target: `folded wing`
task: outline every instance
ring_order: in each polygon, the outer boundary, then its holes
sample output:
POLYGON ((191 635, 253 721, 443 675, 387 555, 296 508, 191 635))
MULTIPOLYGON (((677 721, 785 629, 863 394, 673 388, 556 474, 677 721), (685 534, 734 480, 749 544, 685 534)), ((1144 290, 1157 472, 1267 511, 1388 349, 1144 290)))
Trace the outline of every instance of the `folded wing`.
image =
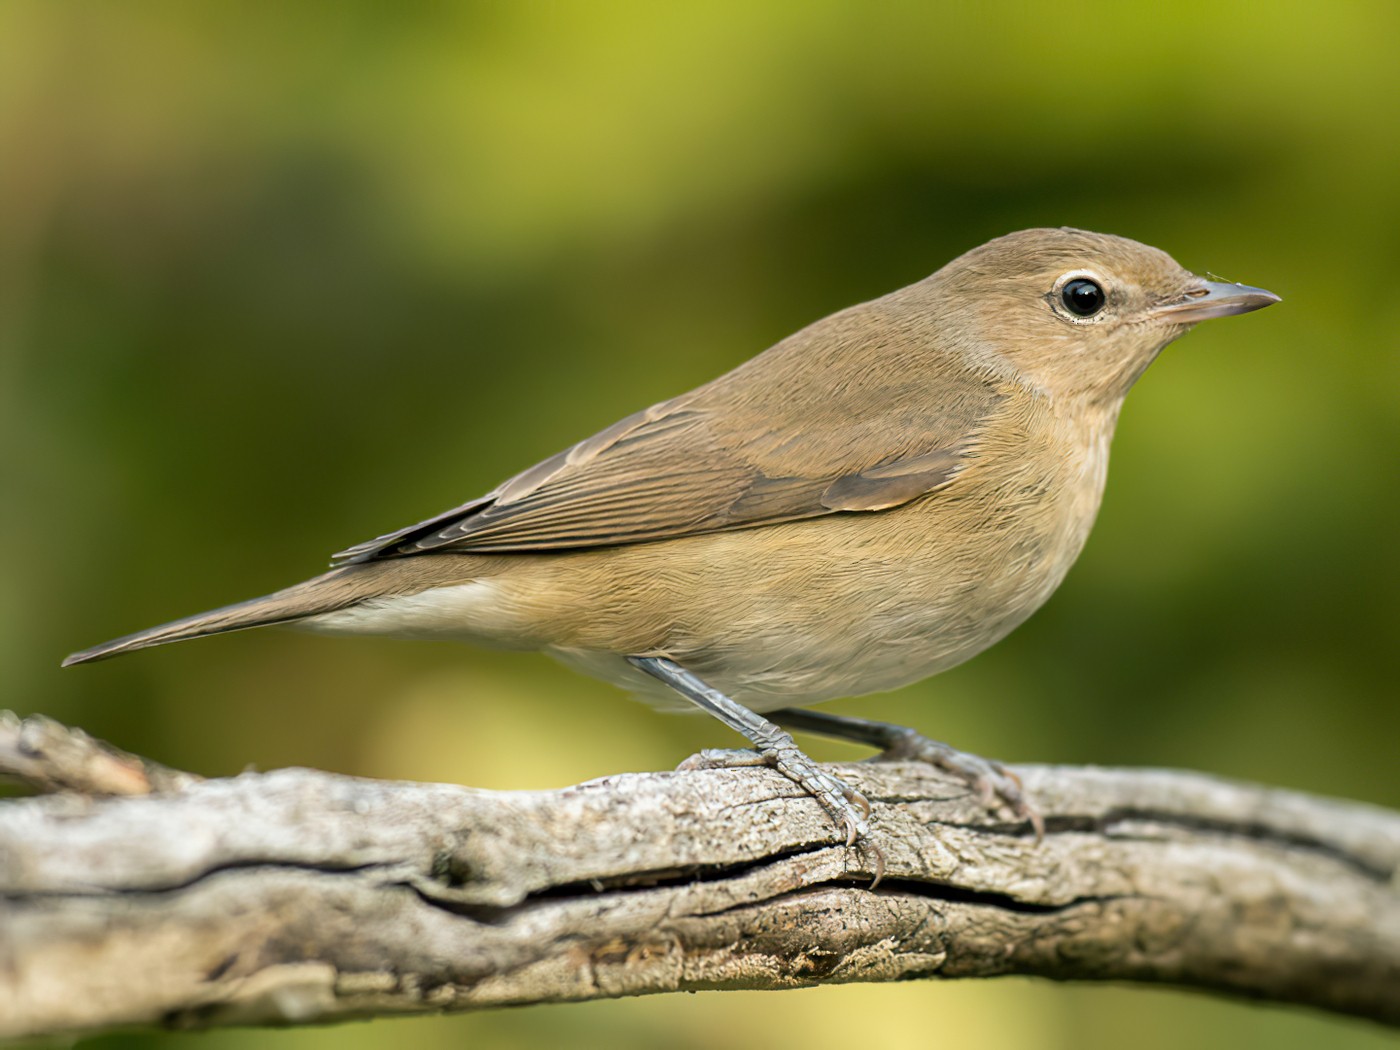
POLYGON ((976 451, 978 435, 1004 399, 989 378, 957 373, 944 378, 937 398, 929 397, 928 376, 885 377, 878 387, 860 386, 861 374, 835 375, 803 404, 786 394, 763 359, 788 348, 783 345, 711 384, 633 415, 509 480, 489 494, 430 519, 337 553, 339 564, 433 552, 508 552, 551 551, 646 542, 843 513, 880 511, 908 503, 950 485, 976 451))

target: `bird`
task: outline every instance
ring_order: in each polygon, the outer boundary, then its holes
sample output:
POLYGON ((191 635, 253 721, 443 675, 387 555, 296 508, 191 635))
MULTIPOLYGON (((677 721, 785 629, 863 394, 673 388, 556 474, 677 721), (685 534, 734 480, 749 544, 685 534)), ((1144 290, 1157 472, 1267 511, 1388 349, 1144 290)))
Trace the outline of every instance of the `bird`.
POLYGON ((1126 238, 1065 227, 1019 230, 975 247, 914 284, 816 321, 709 383, 635 413, 453 509, 338 552, 329 571, 283 590, 131 634, 69 655, 64 667, 176 641, 267 625, 288 625, 325 633, 441 638, 544 653, 659 705, 706 712, 748 739, 751 749, 705 749, 680 768, 771 765, 821 804, 848 847, 870 836, 869 800, 797 748, 792 729, 873 745, 883 757, 925 759, 964 779, 990 809, 1005 808, 1040 837, 1044 823, 1011 770, 897 725, 807 710, 825 700, 895 689, 960 664, 1003 638, 1052 596, 1083 548, 1103 496, 1111 441, 1126 394, 1163 348, 1203 320, 1254 311, 1281 300, 1263 289, 1196 276, 1163 251, 1126 238))

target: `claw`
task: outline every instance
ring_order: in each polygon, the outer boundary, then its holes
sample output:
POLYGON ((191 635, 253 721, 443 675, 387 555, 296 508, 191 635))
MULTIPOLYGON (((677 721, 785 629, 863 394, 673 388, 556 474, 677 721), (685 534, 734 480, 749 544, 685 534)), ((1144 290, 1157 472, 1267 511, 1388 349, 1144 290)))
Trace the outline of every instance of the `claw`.
POLYGON ((867 843, 867 847, 874 856, 874 876, 868 889, 872 891, 878 887, 886 872, 886 865, 884 855, 880 848, 872 843, 867 843))
POLYGON ((860 807, 863 817, 868 819, 872 813, 872 806, 868 799, 859 791, 852 789, 848 789, 850 793, 847 797, 847 800, 860 807))
POLYGON ((993 810, 998 794, 991 778, 983 775, 976 782, 980 797, 980 802, 984 809, 993 810))
POLYGON ((1035 834, 1035 845, 1039 846, 1043 843, 1045 835, 1045 820, 1038 810, 1027 804, 1024 807, 1025 812, 1020 814, 1028 820, 1035 834))

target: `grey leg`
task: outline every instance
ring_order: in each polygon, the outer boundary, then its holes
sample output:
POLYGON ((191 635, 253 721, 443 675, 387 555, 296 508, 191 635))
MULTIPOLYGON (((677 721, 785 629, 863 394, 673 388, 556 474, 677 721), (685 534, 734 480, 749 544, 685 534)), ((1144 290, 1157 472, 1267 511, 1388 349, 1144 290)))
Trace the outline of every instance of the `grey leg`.
POLYGON ((912 729, 892 724, 795 708, 787 708, 772 713, 773 720, 785 727, 872 746, 882 750, 876 760, 897 760, 910 759, 927 762, 960 778, 980 793, 984 807, 994 811, 1003 804, 1017 817, 1029 822, 1039 842, 1044 836, 1044 820, 1026 796, 1018 777, 999 763, 985 759, 923 736, 912 729))
POLYGON ((691 702, 752 742, 757 751, 706 750, 683 763, 681 769, 714 768, 761 764, 772 766, 815 798, 832 817, 845 835, 848 847, 869 834, 870 804, 860 793, 820 768, 797 748, 789 733, 714 689, 685 669, 665 658, 629 656, 630 663, 661 681, 691 702))

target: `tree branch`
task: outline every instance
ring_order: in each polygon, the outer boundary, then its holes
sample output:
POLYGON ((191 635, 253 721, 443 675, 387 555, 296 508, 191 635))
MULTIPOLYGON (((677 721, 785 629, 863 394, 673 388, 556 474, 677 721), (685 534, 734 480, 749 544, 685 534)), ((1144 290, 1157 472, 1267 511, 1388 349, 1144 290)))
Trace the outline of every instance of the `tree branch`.
POLYGON ((490 792, 443 785, 373 781, 295 769, 206 781, 176 773, 148 778, 149 795, 110 791, 101 778, 60 775, 55 767, 84 768, 84 748, 158 770, 45 720, 17 721, 0 721, 0 769, 41 785, 83 788, 0 803, 0 1031, 6 1037, 150 1024, 181 1026, 323 1022, 335 1018, 620 996, 687 989, 784 988, 823 983, 1010 974, 1166 982, 1320 1007, 1400 1025, 1400 813, 1179 772, 1030 766, 1018 769, 1046 817, 1048 837, 1037 847, 1024 827, 990 818, 961 786, 918 764, 843 764, 838 773, 870 796, 887 874, 872 891, 873 855, 835 845, 829 818, 779 774, 760 769, 624 775, 552 792, 490 792))

